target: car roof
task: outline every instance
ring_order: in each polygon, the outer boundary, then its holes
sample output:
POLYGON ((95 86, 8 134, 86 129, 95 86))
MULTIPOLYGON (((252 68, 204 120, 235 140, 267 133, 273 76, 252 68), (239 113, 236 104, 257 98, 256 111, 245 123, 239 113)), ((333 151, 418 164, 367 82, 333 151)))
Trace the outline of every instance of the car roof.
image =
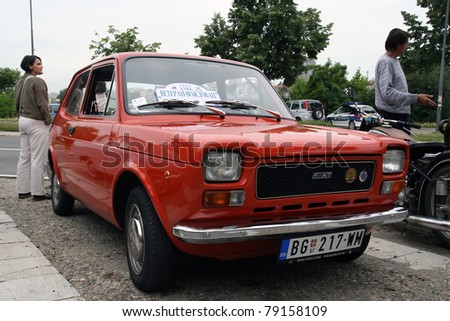
POLYGON ((116 59, 120 61, 123 61, 129 58, 144 57, 174 58, 187 59, 199 60, 217 62, 227 63, 240 65, 260 70, 257 67, 243 62, 227 59, 218 58, 205 56, 187 55, 177 54, 164 53, 154 52, 122 52, 120 53, 115 53, 108 56, 102 57, 97 58, 88 65, 86 67, 105 61, 113 59, 116 59))

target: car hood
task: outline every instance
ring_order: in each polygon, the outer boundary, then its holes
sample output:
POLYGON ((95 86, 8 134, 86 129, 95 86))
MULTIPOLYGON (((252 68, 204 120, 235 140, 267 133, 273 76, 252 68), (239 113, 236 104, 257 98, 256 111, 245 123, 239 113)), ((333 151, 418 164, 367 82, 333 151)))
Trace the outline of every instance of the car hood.
POLYGON ((201 163, 205 149, 222 150, 239 150, 243 155, 250 154, 254 158, 293 157, 347 155, 384 154, 388 145, 402 146, 406 151, 407 145, 404 141, 384 136, 375 135, 362 132, 323 126, 303 125, 290 121, 275 123, 271 119, 271 123, 263 122, 259 123, 207 122, 184 122, 157 124, 122 125, 116 134, 117 138, 114 145, 127 150, 135 150, 142 153, 189 163, 201 163))

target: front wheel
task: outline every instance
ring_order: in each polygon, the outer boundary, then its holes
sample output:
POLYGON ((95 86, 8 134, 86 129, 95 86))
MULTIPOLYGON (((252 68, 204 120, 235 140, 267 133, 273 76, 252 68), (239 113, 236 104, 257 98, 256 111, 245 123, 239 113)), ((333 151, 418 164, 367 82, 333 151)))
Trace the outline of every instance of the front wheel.
POLYGON ((127 258, 130 276, 136 287, 145 292, 160 290, 166 288, 170 280, 171 274, 173 247, 162 225, 151 201, 146 191, 141 185, 132 190, 127 200, 125 216, 125 227, 127 258))
MULTIPOLYGON (((425 216, 436 217, 436 212, 435 191, 436 189, 434 180, 441 176, 450 177, 450 165, 446 165, 437 169, 430 177, 433 181, 425 186, 424 199, 424 206, 425 216)), ((446 232, 437 230, 432 230, 433 234, 443 247, 450 249, 450 232, 446 232)), ((450 188, 447 182, 447 196, 446 203, 447 207, 450 206, 450 188)), ((447 212, 444 219, 446 220, 450 220, 450 213, 447 212)))

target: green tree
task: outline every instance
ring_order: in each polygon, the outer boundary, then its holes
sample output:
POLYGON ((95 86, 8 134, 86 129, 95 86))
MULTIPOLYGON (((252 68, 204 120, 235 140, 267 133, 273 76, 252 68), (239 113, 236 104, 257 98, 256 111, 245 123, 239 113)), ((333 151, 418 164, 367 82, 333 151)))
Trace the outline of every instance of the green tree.
POLYGON ((304 78, 298 78, 296 82, 294 83, 290 89, 289 94, 291 100, 296 100, 301 99, 307 97, 309 97, 308 88, 308 82, 309 81, 304 78))
POLYGON ((0 68, 0 118, 8 118, 15 117, 16 113, 14 105, 14 94, 13 89, 16 83, 20 76, 20 71, 15 69, 7 68, 0 68))
POLYGON ((346 79, 347 67, 338 63, 333 63, 329 60, 323 65, 319 65, 314 68, 313 73, 308 82, 308 91, 310 95, 310 98, 315 98, 321 100, 324 104, 327 111, 328 112, 335 110, 341 103, 348 100, 345 90, 348 86, 348 80, 346 79))
POLYGON ((57 96, 57 98, 56 96, 57 100, 61 102, 67 90, 67 88, 61 90, 60 91, 57 96))
MULTIPOLYGON (((437 98, 440 70, 440 66, 437 65, 426 70, 417 70, 408 74, 408 84, 410 92, 426 92, 432 94, 437 98)), ((420 123, 425 122, 436 122, 436 108, 425 107, 417 104, 412 106, 411 119, 412 121, 420 123)), ((443 105, 441 119, 450 118, 450 103, 449 99, 444 97, 444 104, 443 105)), ((450 68, 446 68, 444 87, 443 93, 445 97, 445 93, 450 93, 450 72, 450 68)))
POLYGON ((6 68, 0 68, 0 92, 2 92, 8 89, 12 89, 16 83, 20 76, 20 71, 16 69, 6 68))
POLYGON ((372 106, 375 106, 375 93, 374 88, 370 86, 370 82, 367 76, 363 76, 359 68, 355 73, 353 77, 349 82, 349 86, 353 88, 355 92, 353 99, 358 102, 364 102, 372 106))
POLYGON ((14 105, 14 94, 12 89, 7 89, 9 90, 1 91, 0 94, 0 118, 11 118, 16 116, 16 113, 14 105))
MULTIPOLYGON (((405 55, 400 59, 407 79, 410 92, 423 92, 433 94, 437 100, 439 82, 440 66, 442 54, 445 16, 447 1, 441 0, 417 0, 417 5, 423 8, 427 9, 427 20, 425 24, 415 15, 402 11, 404 22, 408 27, 407 31, 410 33, 409 48, 405 55)), ((449 81, 450 71, 450 45, 448 40, 444 50, 446 57, 445 59, 446 63, 444 97, 442 112, 442 118, 450 117, 450 101, 445 95, 450 89, 449 81)), ((413 105, 411 116, 412 121, 423 122, 427 121, 433 123, 436 119, 436 109, 413 105)))
POLYGON ((161 42, 155 42, 151 44, 144 45, 142 41, 137 39, 139 33, 137 27, 130 28, 123 32, 119 32, 119 30, 115 29, 113 25, 108 25, 108 35, 101 38, 97 32, 95 34, 98 38, 98 40, 92 40, 89 49, 94 51, 92 59, 103 56, 107 56, 114 53, 125 52, 156 52, 160 48, 161 42))
POLYGON ((212 23, 208 25, 204 25, 204 34, 193 40, 196 42, 196 48, 201 48, 201 54, 207 56, 218 56, 225 59, 233 59, 235 56, 235 48, 230 46, 230 30, 229 30, 225 19, 221 15, 220 13, 215 13, 212 19, 212 23))
POLYGON ((328 113, 336 109, 342 103, 349 99, 345 92, 349 84, 348 80, 346 79, 347 67, 338 63, 333 63, 329 60, 323 65, 316 65, 313 69, 312 74, 307 81, 301 78, 295 83, 291 89, 291 99, 317 99, 323 102, 328 113))
POLYGON ((322 26, 319 11, 309 8, 304 11, 298 11, 297 6, 293 0, 234 0, 228 16, 228 23, 218 14, 214 15, 212 23, 204 26, 204 34, 194 39, 197 48, 201 48, 201 54, 208 56, 219 56, 223 58, 238 60, 255 65, 261 69, 269 79, 284 79, 285 85, 290 86, 305 69, 305 62, 309 59, 316 59, 318 54, 328 45, 332 24, 322 26))
MULTIPOLYGON (((441 0, 417 0, 417 5, 427 9, 427 21, 425 25, 417 16, 403 11, 401 13, 404 20, 404 24, 408 27, 407 31, 410 33, 411 37, 409 41, 409 48, 405 56, 401 60, 405 73, 413 72, 417 70, 429 68, 440 65, 442 51, 444 24, 447 1, 441 0)), ((445 50, 447 66, 450 66, 450 46, 448 43, 445 50)))

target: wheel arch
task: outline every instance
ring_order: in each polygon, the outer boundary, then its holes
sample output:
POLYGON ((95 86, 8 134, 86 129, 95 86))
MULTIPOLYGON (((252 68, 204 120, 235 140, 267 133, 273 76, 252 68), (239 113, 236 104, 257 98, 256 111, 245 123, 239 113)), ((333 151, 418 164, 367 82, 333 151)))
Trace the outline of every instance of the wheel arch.
POLYGON ((141 185, 145 187, 145 186, 136 174, 130 171, 123 171, 119 176, 116 181, 114 188, 113 195, 113 206, 116 220, 122 230, 125 223, 125 212, 127 200, 129 195, 134 188, 141 185))
POLYGON ((53 152, 52 151, 52 147, 51 145, 48 151, 47 164, 46 168, 48 173, 47 174, 50 180, 51 178, 51 173, 54 169, 56 175, 59 181, 60 180, 61 182, 61 174, 56 160, 53 152))

